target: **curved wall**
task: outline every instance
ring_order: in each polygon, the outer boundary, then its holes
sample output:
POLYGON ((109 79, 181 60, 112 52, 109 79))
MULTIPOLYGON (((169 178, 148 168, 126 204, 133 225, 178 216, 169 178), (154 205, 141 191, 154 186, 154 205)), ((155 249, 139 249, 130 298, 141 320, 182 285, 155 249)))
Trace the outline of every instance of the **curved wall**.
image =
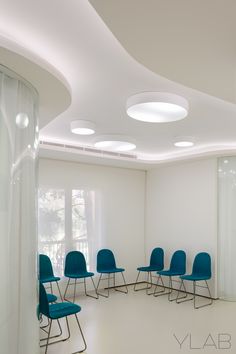
POLYGON ((38 95, 34 88, 29 84, 18 78, 15 74, 4 67, 0 65, 0 196, 0 232, 1 236, 0 259, 1 274, 0 331, 1 354, 38 354, 38 322, 36 316, 37 294, 36 258, 37 250, 36 213, 35 197, 36 193, 38 142, 38 95))

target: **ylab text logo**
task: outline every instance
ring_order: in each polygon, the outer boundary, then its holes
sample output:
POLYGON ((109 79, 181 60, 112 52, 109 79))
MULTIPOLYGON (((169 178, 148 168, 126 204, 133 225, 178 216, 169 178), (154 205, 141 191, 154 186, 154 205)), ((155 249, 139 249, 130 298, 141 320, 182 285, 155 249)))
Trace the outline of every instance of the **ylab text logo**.
POLYGON ((219 333, 215 334, 209 333, 205 336, 200 337, 191 333, 187 333, 183 335, 178 335, 174 333, 173 336, 174 342, 175 340, 176 345, 178 345, 179 349, 200 350, 205 350, 210 348, 218 350, 222 350, 231 349, 232 345, 232 339, 231 334, 227 333, 219 333))

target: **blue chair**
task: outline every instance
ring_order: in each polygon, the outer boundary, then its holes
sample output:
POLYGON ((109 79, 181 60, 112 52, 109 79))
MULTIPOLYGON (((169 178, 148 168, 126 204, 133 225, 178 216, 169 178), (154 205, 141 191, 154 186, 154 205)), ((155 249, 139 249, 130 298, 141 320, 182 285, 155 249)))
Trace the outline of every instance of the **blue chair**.
MULTIPOLYGON (((49 303, 56 303, 57 300, 57 296, 56 295, 47 293, 47 298, 49 303)), ((42 314, 40 312, 40 308, 38 304, 37 311, 37 315, 38 319, 40 322, 41 324, 43 321, 42 314)), ((48 322, 46 325, 42 326, 40 326, 40 329, 47 333, 49 333, 44 329, 47 328, 49 325, 49 319, 48 322)), ((55 336, 50 337, 50 339, 53 338, 61 336, 62 332, 62 329, 60 327, 60 333, 57 335, 53 335, 55 336)), ((44 338, 40 339, 40 343, 41 342, 47 339, 48 338, 44 338)))
POLYGON ((150 262, 148 266, 138 267, 137 269, 138 273, 134 287, 134 291, 146 290, 146 294, 150 295, 154 293, 148 293, 148 290, 152 288, 153 283, 152 279, 153 277, 152 272, 156 272, 164 269, 164 252, 162 248, 157 247, 153 249, 150 258, 150 262), (141 272, 143 272, 147 273, 147 286, 142 288, 137 289, 138 280, 141 272), (148 285, 151 284, 150 286, 148 285))
MULTIPOLYGON (((47 298, 49 303, 53 303, 57 301, 57 296, 53 294, 48 294, 47 292, 47 298)), ((39 321, 40 319, 40 323, 42 320, 42 315, 39 311, 39 306, 38 304, 37 311, 37 316, 39 321)), ((48 326, 43 326, 45 327, 39 327, 43 329, 44 328, 48 326)))
POLYGON ((60 279, 60 277, 58 277, 54 276, 52 265, 50 258, 47 255, 41 254, 39 256, 39 278, 40 282, 45 283, 50 283, 51 294, 52 293, 53 295, 53 289, 52 284, 55 283, 56 283, 61 300, 63 300, 58 282, 60 279))
POLYGON ((68 301, 70 300, 66 299, 66 295, 69 285, 74 285, 74 291, 73 302, 75 302, 76 288, 76 286, 82 283, 84 284, 85 295, 93 298, 98 299, 98 298, 95 285, 93 279, 94 273, 90 272, 87 271, 86 262, 85 258, 82 252, 78 251, 70 251, 66 256, 64 273, 65 277, 69 278, 67 284, 64 295, 64 299, 68 301), (87 293, 86 282, 86 278, 91 278, 92 283, 95 290, 95 292, 96 296, 93 296, 87 293), (83 282, 77 282, 78 279, 83 279, 83 282), (71 279, 75 279, 73 283, 70 283, 71 279))
POLYGON ((48 302, 51 303, 53 303, 57 301, 57 296, 56 295, 47 293, 48 302))
POLYGON ((41 282, 40 283, 39 307, 39 312, 45 316, 49 319, 49 326, 48 335, 46 339, 46 344, 41 345, 41 347, 45 347, 45 354, 47 353, 48 347, 49 345, 57 343, 68 340, 70 337, 70 332, 68 320, 68 316, 75 315, 78 326, 83 340, 84 348, 76 353, 80 353, 86 350, 87 346, 77 315, 81 311, 81 307, 79 305, 66 302, 64 302, 53 304, 49 304, 48 299, 45 288, 41 282), (67 327, 68 335, 67 337, 60 340, 55 341, 48 343, 51 338, 50 336, 52 325, 53 320, 56 320, 61 330, 61 326, 59 321, 61 318, 65 318, 67 327))
POLYGON ((187 301, 194 300, 194 307, 195 309, 199 309, 199 308, 211 305, 213 302, 210 291, 207 281, 211 279, 212 275, 211 270, 211 258, 209 254, 205 252, 201 252, 196 255, 193 263, 192 272, 191 274, 187 275, 180 276, 181 282, 176 302, 179 303, 187 301), (209 294, 210 302, 200 306, 196 306, 196 287, 199 287, 207 289, 209 294), (184 283, 184 281, 189 281, 193 282, 193 297, 180 301, 179 300, 179 292, 181 292, 181 289, 184 283), (206 286, 199 285, 195 284, 200 281, 204 281, 206 284, 206 286))
MULTIPOLYGON (((177 300, 175 299, 177 298, 171 299, 171 295, 173 291, 172 281, 172 277, 184 275, 186 271, 186 253, 182 250, 178 250, 173 253, 171 260, 170 266, 171 267, 167 270, 158 271, 157 274, 161 276, 160 277, 161 279, 164 275, 165 276, 169 277, 169 289, 167 292, 163 292, 159 294, 160 291, 156 292, 156 287, 154 291, 154 296, 168 295, 168 300, 171 301, 177 300)), ((156 286, 157 288, 158 284, 158 282, 156 286)), ((163 291, 166 288, 164 287, 163 291)))
POLYGON ((108 249, 103 249, 98 252, 97 257, 97 272, 101 274, 100 275, 99 280, 97 286, 97 294, 105 297, 109 297, 110 283, 111 275, 113 279, 113 288, 117 291, 128 294, 128 289, 126 283, 123 272, 126 270, 123 268, 117 268, 115 259, 114 255, 112 251, 108 249), (118 289, 115 282, 115 276, 117 273, 121 273, 122 277, 123 277, 124 285, 126 289, 125 291, 118 289), (108 280, 108 283, 107 294, 105 294, 99 293, 99 285, 101 280, 108 280), (108 276, 109 277, 105 278, 101 279, 104 274, 108 276))

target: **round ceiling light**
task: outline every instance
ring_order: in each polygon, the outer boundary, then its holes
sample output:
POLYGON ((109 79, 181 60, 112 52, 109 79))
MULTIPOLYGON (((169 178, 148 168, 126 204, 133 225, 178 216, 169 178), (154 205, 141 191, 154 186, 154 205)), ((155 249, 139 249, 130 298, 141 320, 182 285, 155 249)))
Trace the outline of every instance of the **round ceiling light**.
POLYGON ((75 120, 71 122, 71 132, 75 134, 82 135, 91 135, 95 133, 95 124, 89 121, 81 120, 75 120))
POLYGON ((127 137, 114 135, 110 135, 106 136, 102 136, 97 138, 95 143, 94 144, 95 147, 101 149, 118 152, 124 152, 133 150, 136 148, 136 144, 134 143, 133 139, 127 137))
POLYGON ((194 139, 191 137, 179 137, 175 139, 174 145, 177 147, 192 147, 194 144, 194 139))
POLYGON ((145 92, 136 94, 128 98, 126 107, 127 113, 130 117, 140 121, 156 123, 158 122, 160 123, 177 121, 185 118, 188 114, 189 105, 187 100, 181 96, 175 94, 162 92, 145 92))

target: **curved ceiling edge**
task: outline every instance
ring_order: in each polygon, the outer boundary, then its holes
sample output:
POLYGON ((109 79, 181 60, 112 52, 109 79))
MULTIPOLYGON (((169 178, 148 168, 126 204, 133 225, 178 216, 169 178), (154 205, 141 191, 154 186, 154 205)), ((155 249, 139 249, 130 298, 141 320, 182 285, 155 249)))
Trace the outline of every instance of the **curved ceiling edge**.
MULTIPOLYGON (((189 150, 181 153, 174 153, 150 155, 139 153, 133 155, 127 156, 121 154, 120 156, 113 156, 113 165, 117 165, 119 161, 134 167, 134 168, 140 166, 153 167, 161 164, 172 163, 190 160, 215 157, 236 155, 236 144, 232 144, 210 145, 189 150)), ((87 159, 87 161, 102 161, 106 165, 106 161, 112 159, 108 152, 106 156, 106 152, 97 150, 97 152, 91 148, 85 149, 71 145, 70 144, 51 140, 49 142, 45 140, 40 145, 41 156, 45 157, 45 152, 47 152, 46 156, 50 158, 56 154, 57 158, 64 157, 65 154, 76 160, 87 159)), ((112 164, 111 160, 108 164, 112 164)))
POLYGON ((37 56, 20 45, 4 36, 0 35, 0 63, 15 72, 20 76, 32 84, 38 92, 40 97, 39 110, 39 120, 40 128, 45 126, 57 116, 66 110, 71 105, 71 89, 69 84, 63 75, 54 67, 45 60, 37 56))
POLYGON ((219 98, 227 102, 236 103, 236 97, 235 86, 236 82, 235 73, 236 58, 233 33, 236 28, 234 17, 236 7, 236 3, 232 2, 228 7, 222 2, 217 3, 213 0, 207 0, 203 13, 201 3, 182 0, 175 2, 171 0, 163 1, 159 0, 148 2, 138 2, 134 0, 128 0, 124 3, 115 0, 105 1, 88 0, 91 5, 128 54, 139 63, 154 73, 167 79, 211 96, 219 98))
POLYGON ((230 155, 236 155, 236 144, 232 145, 227 144, 229 145, 210 145, 207 147, 202 148, 200 147, 196 149, 187 152, 179 153, 173 153, 157 155, 150 155, 148 156, 144 154, 139 154, 138 158, 140 162, 145 163, 151 165, 166 163, 181 161, 186 160, 192 160, 198 158, 203 158, 216 157, 230 155))

